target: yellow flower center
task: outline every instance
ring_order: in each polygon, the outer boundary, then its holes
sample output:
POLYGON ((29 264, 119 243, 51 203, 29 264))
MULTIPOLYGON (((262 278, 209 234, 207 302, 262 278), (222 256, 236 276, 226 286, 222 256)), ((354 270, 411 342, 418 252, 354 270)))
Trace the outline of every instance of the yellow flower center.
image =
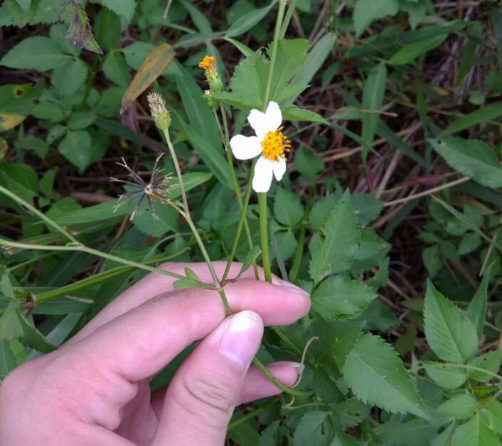
POLYGON ((207 56, 207 54, 199 64, 199 68, 204 69, 205 73, 207 77, 214 76, 216 73, 216 58, 212 56, 207 56))
POLYGON ((262 143, 262 153, 265 158, 275 161, 279 161, 281 159, 286 159, 286 152, 289 152, 291 146, 290 141, 282 132, 283 127, 281 127, 275 132, 269 131, 266 136, 262 143))

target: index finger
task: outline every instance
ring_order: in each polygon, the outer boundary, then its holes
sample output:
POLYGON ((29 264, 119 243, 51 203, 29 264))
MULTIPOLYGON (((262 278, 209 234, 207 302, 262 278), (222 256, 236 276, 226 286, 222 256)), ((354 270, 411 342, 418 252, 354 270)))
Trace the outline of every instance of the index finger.
MULTIPOLYGON (((94 318, 72 339, 79 340, 88 336, 99 327, 125 313, 141 305, 152 298, 160 294, 173 291, 173 284, 177 279, 155 272, 149 274, 125 291, 108 305, 94 318)), ((213 283, 212 277, 206 263, 190 263, 170 262, 159 265, 159 268, 178 274, 183 274, 186 267, 194 271, 201 280, 206 283, 213 283)), ((226 266, 226 262, 222 261, 216 261, 212 263, 218 277, 222 279, 226 266)), ((242 263, 235 262, 231 266, 228 276, 230 278, 236 277, 241 269, 242 263)), ((250 268, 242 275, 241 279, 250 279, 254 278, 254 271, 250 268)), ((283 282, 274 275, 272 283, 278 283, 283 282)), ((258 270, 260 278, 263 278, 263 270, 260 266, 258 270)))

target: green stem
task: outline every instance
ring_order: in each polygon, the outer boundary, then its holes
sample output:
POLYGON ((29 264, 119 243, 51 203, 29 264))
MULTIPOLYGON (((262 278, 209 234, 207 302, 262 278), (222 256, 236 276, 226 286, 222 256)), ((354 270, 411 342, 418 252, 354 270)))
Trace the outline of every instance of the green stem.
POLYGON ((282 24, 280 34, 280 39, 283 39, 284 37, 290 22, 296 7, 297 0, 292 0, 290 3, 286 16, 283 23, 282 24))
MULTIPOLYGON (((247 211, 252 189, 251 185, 249 183, 248 185, 243 205, 241 209, 241 216, 238 227, 232 250, 229 256, 224 274, 222 280, 223 283, 228 276, 231 266, 237 250, 241 235, 243 226, 247 223, 247 211)), ((258 271, 257 272, 256 261, 252 264, 255 268, 255 276, 257 280, 259 280, 258 271)), ((250 182, 253 176, 254 168, 254 164, 250 171, 250 182)))
POLYGON ((164 135, 175 167, 176 173, 177 174, 180 191, 182 197, 183 205, 184 210, 190 220, 190 214, 185 190, 181 172, 178 160, 171 141, 168 130, 163 130, 164 135))
POLYGON ((310 189, 305 211, 302 219, 297 248, 295 256, 291 270, 289 276, 291 282, 295 281, 298 275, 299 270, 303 256, 305 239, 306 236, 308 220, 310 212, 310 206, 312 198, 312 189, 310 189))
MULTIPOLYGON (((127 273, 133 268, 129 266, 122 266, 106 270, 94 275, 85 278, 77 282, 53 290, 38 294, 34 298, 34 299, 38 305, 69 294, 84 289, 112 278, 127 273)), ((160 262, 164 262, 173 258, 190 249, 189 247, 186 247, 181 250, 168 256, 157 257, 144 261, 144 265, 160 262)))
POLYGON ((257 356, 253 360, 253 364, 275 385, 282 390, 287 393, 293 396, 301 397, 305 397, 313 395, 314 391, 301 391, 293 389, 287 386, 277 379, 272 374, 259 359, 257 356))
POLYGON ((258 193, 258 197, 260 218, 260 235, 261 239, 262 261, 265 275, 265 279, 268 283, 272 281, 271 270, 270 256, 269 252, 268 229, 267 202, 267 193, 258 193))
MULTIPOLYGON (((241 192, 236 173, 234 168, 232 156, 230 148, 230 139, 227 119, 224 107, 220 104, 220 112, 222 116, 224 131, 222 138, 224 144, 227 160, 235 191, 241 212, 245 215, 246 209, 245 211, 241 192)), ((248 243, 249 249, 252 250, 254 246, 248 222, 246 218, 244 220, 244 226, 248 243)), ((255 278, 259 280, 258 268, 257 267, 256 262, 253 262, 253 267, 255 278)), ((227 269, 229 269, 233 260, 235 253, 229 258, 227 265, 227 269)), ((220 128, 218 117, 215 109, 213 108, 216 121, 220 128)), ((252 173, 248 182, 248 191, 251 187, 252 173)), ((237 237, 238 238, 234 245, 235 246, 240 238, 240 232, 238 232, 237 237)), ((225 274, 223 281, 226 277, 226 276, 225 274)))
POLYGON ((273 75, 276 59, 278 44, 280 37, 281 27, 284 15, 286 4, 286 0, 279 0, 279 8, 275 26, 274 37, 272 45, 272 49, 270 57, 270 66, 268 79, 265 94, 263 108, 266 109, 270 96, 272 84, 273 75))
POLYGON ((241 417, 230 422, 228 426, 229 430, 234 428, 243 423, 253 418, 269 408, 277 403, 279 399, 272 398, 264 404, 251 411, 247 413, 241 417))
POLYGON ((63 228, 33 206, 12 192, 0 185, 0 192, 1 192, 21 205, 29 210, 49 225, 65 236, 70 242, 78 244, 78 240, 63 228))

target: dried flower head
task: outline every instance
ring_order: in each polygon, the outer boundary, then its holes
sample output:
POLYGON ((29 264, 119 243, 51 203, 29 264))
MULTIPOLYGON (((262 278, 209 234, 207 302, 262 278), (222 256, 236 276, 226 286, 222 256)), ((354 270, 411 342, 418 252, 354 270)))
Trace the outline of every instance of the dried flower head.
POLYGON ((152 117, 157 127, 162 130, 167 130, 171 123, 171 118, 165 102, 161 95, 155 92, 150 92, 147 97, 152 117))
POLYGON ((110 181, 123 183, 138 188, 137 190, 127 192, 121 195, 114 209, 114 212, 123 204, 133 199, 138 198, 137 203, 133 212, 130 217, 131 222, 134 218, 146 196, 152 217, 155 219, 159 218, 155 215, 152 199, 162 203, 167 203, 168 199, 167 195, 171 187, 170 182, 171 178, 171 174, 163 175, 162 170, 157 167, 162 155, 162 154, 157 157, 148 183, 143 180, 139 174, 135 172, 127 165, 126 161, 122 157, 122 163, 118 162, 119 166, 123 167, 129 172, 128 176, 130 177, 131 181, 120 180, 112 177, 110 181))

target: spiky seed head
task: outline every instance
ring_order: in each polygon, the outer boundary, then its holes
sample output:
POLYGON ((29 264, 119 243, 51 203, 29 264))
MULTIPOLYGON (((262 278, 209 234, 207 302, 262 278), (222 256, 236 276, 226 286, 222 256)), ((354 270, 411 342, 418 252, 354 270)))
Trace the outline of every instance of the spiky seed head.
POLYGON ((167 109, 166 104, 164 100, 161 95, 155 92, 150 92, 147 97, 152 117, 157 127, 161 130, 166 130, 170 127, 171 121, 170 113, 167 109))

